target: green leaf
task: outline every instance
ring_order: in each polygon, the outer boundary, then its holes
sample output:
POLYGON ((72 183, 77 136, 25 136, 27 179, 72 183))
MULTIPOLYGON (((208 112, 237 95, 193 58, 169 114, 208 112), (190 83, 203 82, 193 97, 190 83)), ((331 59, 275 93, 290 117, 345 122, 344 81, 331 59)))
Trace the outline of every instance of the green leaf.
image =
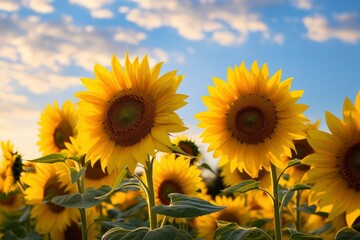
POLYGON ((82 194, 81 193, 77 193, 69 194, 58 196, 54 196, 51 200, 51 202, 55 204, 63 207, 74 208, 88 208, 94 206, 103 201, 103 198, 99 199, 98 197, 103 195, 110 190, 110 187, 108 186, 103 185, 103 186, 97 189, 89 188, 82 194))
POLYGON ((357 231, 352 228, 346 227, 345 227, 341 229, 336 233, 335 238, 337 240, 356 240, 360 239, 360 232, 357 231))
POLYGON ((151 231, 148 232, 144 238, 144 240, 175 240, 176 237, 178 233, 178 231, 174 226, 170 225, 165 225, 164 227, 155 229, 151 231))
POLYGON ((213 173, 215 175, 217 175, 217 173, 212 170, 210 166, 206 163, 203 163, 198 167, 206 169, 213 173))
POLYGON ((259 187, 260 181, 250 180, 246 180, 227 188, 223 189, 222 192, 226 193, 224 194, 241 193, 245 193, 248 191, 255 189, 259 189, 259 187))
POLYGON ((283 232, 290 234, 289 240, 300 240, 304 239, 309 240, 313 240, 324 239, 320 236, 314 235, 300 232, 294 229, 288 228, 289 227, 285 228, 284 227, 283 232))
POLYGON ((71 181, 73 183, 77 182, 83 175, 86 170, 87 166, 89 162, 87 164, 80 169, 80 171, 77 171, 77 169, 73 167, 70 167, 70 171, 71 181))
POLYGON ((41 235, 40 234, 33 230, 26 236, 26 238, 24 239, 29 240, 41 240, 43 239, 41 235))
POLYGON ((256 240, 254 239, 263 240, 271 240, 271 237, 265 232, 259 228, 254 227, 250 228, 244 228, 240 227, 235 223, 230 223, 224 222, 218 224, 219 228, 215 231, 213 240, 234 240, 251 239, 256 240))
POLYGON ((118 227, 113 228, 108 231, 102 236, 102 240, 175 240, 177 235, 178 235, 178 231, 174 226, 170 225, 165 225, 164 227, 151 230, 149 228, 145 227, 140 227, 133 230, 129 230, 118 227))
POLYGON ((311 186, 304 184, 296 184, 288 190, 286 190, 282 196, 282 204, 283 206, 287 206, 287 205, 290 201, 296 191, 307 190, 307 189, 311 189, 311 186))
POLYGON ((168 196, 170 197, 171 201, 170 205, 158 205, 152 208, 155 213, 178 218, 192 218, 208 214, 219 211, 226 207, 221 206, 217 206, 210 203, 204 200, 197 198, 191 197, 178 193, 170 193, 168 196))
POLYGON ((122 170, 122 171, 118 176, 116 181, 113 186, 109 192, 101 196, 97 196, 96 199, 99 200, 103 200, 105 199, 110 195, 117 190, 118 190, 118 188, 122 181, 129 171, 127 167, 122 170))
POLYGON ((56 153, 44 156, 43 157, 31 160, 27 160, 31 162, 44 163, 48 163, 63 162, 67 159, 67 155, 63 153, 59 152, 61 153, 56 153))
POLYGON ((191 155, 182 150, 178 145, 174 144, 173 143, 171 147, 168 148, 172 151, 170 152, 183 155, 190 157, 197 157, 192 155, 191 155))
POLYGON ((328 217, 328 213, 324 212, 316 212, 317 207, 315 206, 317 205, 312 205, 308 206, 307 204, 304 204, 297 208, 300 211, 311 214, 315 214, 323 217, 328 217))

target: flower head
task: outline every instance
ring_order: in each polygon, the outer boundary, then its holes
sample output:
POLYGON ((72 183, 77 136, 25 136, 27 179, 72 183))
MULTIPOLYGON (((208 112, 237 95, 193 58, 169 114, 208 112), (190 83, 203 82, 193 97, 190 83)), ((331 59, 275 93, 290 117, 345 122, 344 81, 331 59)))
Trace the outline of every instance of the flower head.
POLYGON ((77 134, 77 129, 75 128, 77 121, 77 114, 74 103, 68 100, 63 103, 61 109, 58 104, 55 100, 53 106, 48 104, 41 114, 39 123, 40 127, 39 140, 37 143, 43 155, 47 155, 53 153, 59 152, 63 149, 65 149, 65 143, 70 141, 70 137, 75 137, 77 134))
POLYGON ((281 69, 270 77, 266 63, 260 69, 255 61, 249 72, 243 63, 239 67, 235 66, 234 70, 229 68, 227 75, 228 83, 218 78, 214 78, 214 86, 208 88, 210 95, 202 98, 209 111, 196 114, 196 118, 201 121, 199 126, 205 129, 201 136, 204 142, 209 143, 208 151, 214 151, 215 158, 226 154, 232 172, 237 168, 242 171, 244 169, 251 177, 256 177, 258 172, 261 167, 269 168, 271 162, 279 167, 282 165, 279 159, 281 153, 291 156, 291 149, 295 149, 293 140, 304 138, 304 122, 308 121, 302 114, 308 107, 303 104, 296 104, 304 91, 289 91, 293 79, 287 79, 281 82, 281 69))
POLYGON ((155 156, 155 150, 168 152, 171 145, 170 139, 168 134, 172 132, 180 132, 187 129, 175 111, 186 104, 184 101, 188 96, 175 93, 182 80, 183 76, 176 76, 176 71, 169 72, 159 77, 161 63, 150 69, 147 56, 140 63, 137 57, 132 63, 127 55, 124 68, 120 64, 115 55, 112 59, 112 72, 99 65, 94 66, 95 79, 81 79, 88 91, 80 92, 75 95, 80 98, 79 105, 79 124, 80 138, 88 159, 93 166, 99 159, 102 168, 111 173, 115 168, 122 169, 127 166, 133 172, 138 162, 145 164, 148 155, 155 156))
POLYGON ((360 198, 360 91, 357 95, 354 105, 347 97, 343 105, 343 121, 327 111, 325 115, 327 126, 331 133, 316 130, 310 131, 308 140, 314 152, 302 160, 305 164, 310 165, 310 169, 304 177, 304 181, 313 184, 312 193, 310 196, 310 204, 317 203, 319 208, 325 211, 329 212, 329 219, 331 220, 343 213, 346 215, 346 219, 348 226, 352 226, 355 221, 360 218, 360 210, 359 206, 360 198))

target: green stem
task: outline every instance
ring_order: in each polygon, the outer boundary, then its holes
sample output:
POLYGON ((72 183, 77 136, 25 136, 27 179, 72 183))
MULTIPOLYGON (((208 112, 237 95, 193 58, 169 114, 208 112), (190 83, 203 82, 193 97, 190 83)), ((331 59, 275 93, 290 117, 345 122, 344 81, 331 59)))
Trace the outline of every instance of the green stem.
POLYGON ((300 205, 301 195, 301 191, 297 191, 296 200, 296 227, 297 231, 301 231, 301 218, 300 214, 301 214, 299 209, 300 205))
MULTIPOLYGON (((86 213, 86 209, 80 208, 79 208, 81 220, 81 226, 82 236, 82 240, 88 240, 87 235, 87 222, 86 213)), ((79 193, 83 194, 84 192, 84 187, 85 189, 84 182, 84 176, 81 176, 77 182, 78 189, 79 193)))
POLYGON ((88 239, 87 236, 87 224, 86 213, 86 209, 80 208, 79 209, 81 217, 81 226, 82 236, 82 240, 86 240, 88 239))
POLYGON ((275 236, 275 240, 281 240, 281 220, 279 204, 280 203, 279 198, 279 188, 277 176, 277 170, 276 166, 271 163, 271 179, 273 191, 274 219, 274 224, 275 224, 274 228, 275 236))
POLYGON ((150 225, 150 229, 152 230, 157 228, 157 217, 156 213, 152 211, 152 207, 156 206, 155 205, 155 194, 153 182, 153 166, 154 158, 149 158, 146 164, 145 170, 147 183, 148 191, 147 201, 148 207, 148 212, 150 225))

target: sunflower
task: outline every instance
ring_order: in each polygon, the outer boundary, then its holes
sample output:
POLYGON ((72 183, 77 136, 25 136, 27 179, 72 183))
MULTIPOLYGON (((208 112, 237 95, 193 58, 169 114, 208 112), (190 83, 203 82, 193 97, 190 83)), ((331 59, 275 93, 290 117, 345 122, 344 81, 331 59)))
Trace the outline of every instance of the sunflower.
MULTIPOLYGON (((85 188, 93 187, 94 188, 99 188, 103 185, 111 186, 112 187, 115 183, 119 172, 117 169, 110 174, 108 173, 107 168, 103 170, 99 161, 98 161, 93 165, 88 164, 85 171, 84 176, 84 180, 85 188)), ((65 143, 66 149, 61 150, 69 156, 80 156, 82 161, 82 165, 84 165, 84 158, 82 154, 82 148, 77 138, 70 137, 70 143, 65 143)), ((78 163, 72 160, 68 160, 68 164, 71 166, 75 166, 79 168, 78 163)))
POLYGON ((192 139, 191 138, 184 135, 180 135, 178 136, 172 140, 172 144, 176 145, 178 147, 187 154, 194 157, 191 158, 190 164, 194 164, 199 161, 200 158, 201 160, 202 155, 200 151, 200 148, 198 144, 192 139))
POLYGON ((231 186, 246 180, 251 180, 260 181, 260 187, 264 188, 265 189, 270 189, 271 187, 271 179, 269 171, 263 168, 259 170, 258 175, 256 178, 252 178, 247 172, 236 169, 232 172, 230 170, 230 165, 228 161, 227 164, 223 165, 221 168, 220 172, 220 176, 222 177, 224 185, 227 187, 231 186))
POLYGON ((201 170, 197 169, 196 166, 190 166, 189 162, 190 160, 189 158, 182 156, 178 156, 177 158, 175 154, 167 154, 162 156, 161 161, 154 161, 154 170, 153 174, 155 195, 156 200, 156 204, 160 204, 169 205, 171 201, 167 194, 174 193, 180 193, 189 196, 194 196, 198 195, 198 190, 203 187, 202 180, 200 176, 201 170))
POLYGON ((1 146, 3 154, 3 160, 1 161, 0 172, 1 177, 3 180, 3 187, 2 191, 6 193, 6 194, 14 191, 19 188, 18 187, 18 183, 19 183, 21 179, 21 175, 23 171, 23 167, 21 155, 19 155, 17 151, 14 151, 14 147, 12 143, 9 141, 5 141, 7 142, 1 142, 1 146))
POLYGON ((308 141, 315 152, 302 160, 306 164, 310 165, 311 168, 304 177, 304 181, 313 184, 310 200, 311 204, 318 203, 319 208, 327 208, 330 220, 345 212, 347 225, 351 226, 360 215, 360 210, 359 206, 360 198, 360 91, 358 91, 354 106, 348 97, 345 100, 343 106, 343 120, 338 118, 330 112, 325 112, 326 123, 331 133, 324 132, 319 130, 310 131, 308 141))
MULTIPOLYGON (((61 231, 57 228, 53 229, 50 233, 50 239, 61 240, 78 239, 82 239, 82 236, 81 223, 76 221, 72 220, 70 224, 68 225, 62 230, 61 231)), ((94 212, 95 207, 91 207, 93 208, 86 209, 86 214, 87 218, 88 226, 87 234, 88 240, 97 240, 100 233, 100 229, 98 225, 98 222, 94 221, 99 217, 99 215, 95 210, 94 212)))
POLYGON ((29 173, 25 179, 24 177, 24 183, 28 186, 25 191, 25 202, 30 205, 34 205, 30 214, 31 218, 36 219, 36 231, 42 234, 46 234, 56 230, 63 231, 70 226, 72 221, 77 222, 80 217, 78 209, 74 208, 65 208, 54 204, 50 202, 43 202, 52 197, 76 192, 76 185, 72 184, 70 179, 69 172, 65 165, 62 163, 54 163, 52 164, 40 164, 36 166, 36 173, 29 173))
POLYGON ((24 198, 23 194, 17 191, 15 191, 6 195, 0 194, 0 212, 4 211, 10 213, 18 210, 22 207, 24 206, 24 198))
POLYGON ((217 221, 224 221, 237 223, 240 226, 244 227, 248 225, 250 221, 254 220, 249 214, 249 208, 245 206, 245 199, 239 196, 233 197, 222 195, 224 196, 216 196, 212 204, 219 206, 225 206, 226 208, 218 212, 202 216, 195 218, 195 223, 194 225, 196 229, 198 237, 202 239, 208 240, 212 240, 215 232, 217 228, 217 221))
POLYGON ((140 190, 129 190, 124 192, 122 191, 115 192, 110 198, 111 204, 118 207, 121 211, 124 211, 137 204, 140 202, 141 194, 140 195, 140 190))
MULTIPOLYGON (((311 147, 306 138, 302 139, 293 141, 295 146, 295 151, 291 149, 291 156, 281 155, 281 159, 284 164, 284 168, 290 160, 297 159, 301 160, 310 154, 314 152, 313 148, 311 147)), ((299 165, 288 168, 285 172, 285 173, 289 175, 289 179, 286 181, 281 180, 281 182, 285 184, 285 185, 289 185, 291 186, 297 183, 301 182, 304 175, 310 168, 310 166, 304 164, 300 165, 299 165)), ((306 131, 305 131, 307 135, 310 130, 314 130, 318 129, 320 122, 321 121, 317 121, 313 124, 308 124, 307 127, 306 131)))
POLYGON ((115 168, 122 169, 127 166, 133 172, 138 162, 144 164, 148 155, 155 156, 155 149, 168 153, 171 146, 169 132, 180 132, 186 130, 181 119, 174 111, 187 104, 184 101, 188 96, 175 93, 184 76, 176 76, 176 71, 169 72, 159 77, 161 62, 150 70, 147 55, 140 63, 137 57, 132 63, 127 54, 124 69, 120 64, 115 55, 112 59, 112 72, 99 65, 94 66, 95 79, 83 78, 82 82, 88 91, 80 92, 75 95, 80 98, 79 105, 79 130, 87 156, 87 160, 91 160, 92 165, 100 159, 103 171, 107 166, 107 170, 110 174, 115 168))
POLYGON ((39 140, 37 143, 39 147, 41 152, 45 155, 58 152, 65 148, 65 143, 70 141, 69 138, 77 135, 77 131, 75 128, 77 121, 77 113, 74 104, 68 100, 63 103, 61 110, 58 104, 55 100, 54 103, 54 107, 48 104, 41 114, 39 123, 40 127, 39 140))
POLYGON ((283 152, 290 157, 292 149, 296 148, 291 140, 304 138, 304 122, 308 121, 302 114, 308 107, 303 104, 296 104, 302 95, 303 90, 289 91, 292 79, 287 79, 281 83, 281 69, 270 78, 266 63, 259 70, 257 62, 254 62, 249 73, 243 62, 239 67, 235 66, 234 70, 229 68, 227 73, 228 83, 218 78, 214 78, 215 87, 209 86, 210 96, 204 96, 203 101, 209 110, 195 115, 200 122, 198 126, 205 129, 201 136, 204 142, 210 144, 207 151, 214 151, 214 157, 226 155, 229 162, 231 172, 238 168, 242 171, 244 170, 253 177, 257 177, 257 173, 262 166, 266 168, 270 167, 270 161, 280 168, 281 164, 279 157, 283 152))

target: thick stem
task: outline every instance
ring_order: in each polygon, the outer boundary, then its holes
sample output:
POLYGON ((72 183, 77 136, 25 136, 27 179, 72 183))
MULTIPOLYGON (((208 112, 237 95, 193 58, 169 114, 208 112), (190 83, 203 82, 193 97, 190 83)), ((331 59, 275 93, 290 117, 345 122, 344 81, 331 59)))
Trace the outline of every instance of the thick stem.
POLYGON ((86 213, 86 209, 80 208, 79 209, 81 217, 81 226, 82 236, 82 240, 86 240, 88 239, 87 236, 87 224, 86 213))
POLYGON ((300 205, 301 197, 301 191, 297 191, 296 200, 296 227, 297 231, 301 231, 301 215, 300 215, 301 213, 299 209, 300 205))
MULTIPOLYGON (((87 222, 86 213, 86 209, 82 208, 79 208, 81 219, 81 226, 82 236, 82 240, 88 240, 87 235, 87 222)), ((84 187, 85 189, 84 182, 84 176, 81 176, 77 182, 78 189, 79 193, 83 194, 84 192, 84 187)))
POLYGON ((154 158, 149 158, 146 164, 145 170, 147 183, 148 191, 147 201, 148 207, 148 212, 150 225, 150 229, 152 230, 157 228, 157 217, 156 213, 152 211, 152 207, 156 206, 155 205, 155 195, 153 181, 153 166, 154 158))
POLYGON ((271 179, 273 191, 273 195, 274 215, 274 224, 275 240, 281 240, 282 236, 281 235, 281 220, 279 204, 280 204, 279 197, 279 188, 277 176, 277 170, 276 166, 271 163, 271 179))

